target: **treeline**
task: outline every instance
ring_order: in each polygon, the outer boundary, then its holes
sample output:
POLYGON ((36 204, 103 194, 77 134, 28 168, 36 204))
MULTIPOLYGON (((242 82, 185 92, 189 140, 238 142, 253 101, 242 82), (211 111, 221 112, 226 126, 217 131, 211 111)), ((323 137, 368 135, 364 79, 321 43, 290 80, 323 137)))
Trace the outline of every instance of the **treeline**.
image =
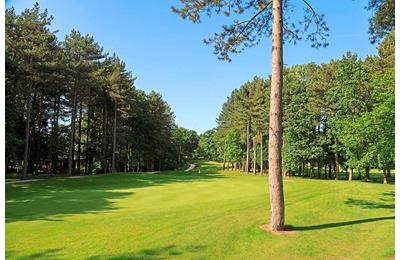
POLYGON ((13 8, 6 9, 5 18, 5 39, 6 79, 5 83, 6 103, 6 172, 19 172, 24 179, 30 173, 43 173, 90 174, 123 171, 150 171, 174 168, 190 157, 198 138, 196 133, 176 126, 170 106, 154 91, 148 94, 134 87, 135 78, 126 68, 125 64, 118 56, 106 54, 91 35, 82 35, 79 31, 73 30, 61 41, 57 40, 56 33, 50 29, 53 18, 36 3, 31 9, 25 9, 21 14, 16 14, 13 8), (191 137, 182 140, 176 137, 184 134, 191 137))
MULTIPOLYGON (((350 181, 355 173, 360 178, 370 179, 370 168, 377 168, 382 170, 385 183, 390 176, 390 169, 394 169, 394 109, 395 105, 394 100, 394 59, 395 55, 394 30, 386 36, 378 48, 378 55, 361 60, 355 54, 347 53, 340 59, 319 65, 314 63, 284 68, 283 101, 284 105, 283 120, 283 174, 308 176, 318 178, 339 179, 342 172, 350 181)), ((234 90, 224 105, 218 119, 218 127, 201 134, 199 144, 199 153, 202 158, 218 160, 224 163, 224 168, 233 169, 262 174, 268 167, 268 139, 269 91, 270 81, 257 77, 234 90)))

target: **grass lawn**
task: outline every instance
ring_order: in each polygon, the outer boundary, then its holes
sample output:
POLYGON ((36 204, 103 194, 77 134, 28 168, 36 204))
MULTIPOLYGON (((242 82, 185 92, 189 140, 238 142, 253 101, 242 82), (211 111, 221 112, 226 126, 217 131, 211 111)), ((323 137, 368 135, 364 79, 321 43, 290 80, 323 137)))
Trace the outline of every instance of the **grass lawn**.
POLYGON ((6 184, 6 257, 10 259, 64 258, 71 259, 160 259, 171 258, 192 259, 311 259, 386 259, 394 255, 394 185, 371 183, 291 178, 284 180, 286 211, 286 223, 295 230, 289 235, 273 235, 262 230, 258 226, 268 222, 269 197, 266 177, 250 176, 235 172, 220 172, 214 163, 201 163, 201 173, 179 171, 154 174, 112 174, 70 179, 58 178, 29 183, 6 184))

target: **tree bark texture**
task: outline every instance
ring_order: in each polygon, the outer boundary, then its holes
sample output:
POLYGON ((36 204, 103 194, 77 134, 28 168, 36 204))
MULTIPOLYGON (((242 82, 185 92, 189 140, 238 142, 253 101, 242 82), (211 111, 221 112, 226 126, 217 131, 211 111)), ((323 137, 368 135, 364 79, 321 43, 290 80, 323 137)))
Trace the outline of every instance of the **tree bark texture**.
POLYGON ((250 126, 249 120, 247 120, 246 127, 246 157, 245 172, 248 173, 249 173, 249 163, 250 147, 250 142, 249 138, 250 126))
POLYGON ((270 203, 270 222, 269 226, 272 231, 284 230, 284 199, 282 175, 282 152, 282 109, 283 61, 283 28, 282 5, 282 0, 273 0, 272 3, 273 14, 272 33, 272 62, 271 85, 270 105, 269 142, 269 181, 270 203))

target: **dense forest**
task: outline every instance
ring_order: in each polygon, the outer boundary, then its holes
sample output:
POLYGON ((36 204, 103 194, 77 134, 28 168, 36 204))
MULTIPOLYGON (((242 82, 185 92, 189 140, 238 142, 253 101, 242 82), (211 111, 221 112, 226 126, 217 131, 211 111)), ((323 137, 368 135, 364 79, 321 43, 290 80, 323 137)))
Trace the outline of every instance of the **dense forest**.
POLYGON ((196 132, 177 126, 170 107, 160 94, 153 91, 147 94, 142 90, 135 88, 135 77, 127 69, 124 62, 115 54, 109 55, 91 35, 82 35, 78 30, 73 30, 61 41, 57 39, 56 32, 51 30, 52 17, 36 3, 31 9, 25 9, 21 14, 16 14, 13 8, 7 9, 5 15, 5 45, 6 79, 5 83, 6 101, 6 173, 18 173, 23 179, 29 174, 90 174, 122 171, 151 171, 176 168, 189 159, 197 145, 198 139, 196 132))
MULTIPOLYGON (((147 94, 135 86, 135 78, 116 54, 108 55, 93 37, 73 30, 61 41, 57 39, 57 31, 51 31, 52 16, 36 4, 17 15, 13 8, 7 9, 5 14, 6 108, 6 173, 18 173, 24 179, 28 173, 65 174, 90 174, 112 172, 151 171, 175 168, 194 158, 221 161, 224 168, 263 174, 268 171, 269 107, 271 78, 255 77, 233 91, 224 104, 217 120, 218 126, 198 136, 195 131, 176 126, 172 110, 159 93, 153 91, 147 94)), ((342 172, 350 180, 355 176, 368 180, 370 168, 381 169, 386 183, 391 176, 389 171, 394 168, 394 25, 382 26, 379 9, 370 22, 371 42, 380 42, 377 55, 359 59, 355 53, 345 53, 343 57, 324 64, 312 63, 283 68, 283 174, 335 179, 339 179, 342 172)))
MULTIPOLYGON (((332 59, 329 63, 319 64, 312 63, 284 68, 283 101, 283 174, 322 178, 339 179, 341 172, 346 174, 348 180, 352 180, 353 174, 360 178, 369 179, 370 168, 377 168, 383 171, 384 183, 391 177, 390 170, 394 168, 394 137, 395 75, 394 71, 395 57, 395 45, 394 32, 392 30, 378 46, 378 55, 369 56, 362 60, 352 53, 347 53, 340 59, 332 59)), ((268 169, 268 134, 269 94, 270 80, 256 77, 233 91, 224 104, 217 120, 219 126, 206 132, 200 136, 198 154, 205 159, 219 160, 224 163, 224 168, 262 174, 268 169)))

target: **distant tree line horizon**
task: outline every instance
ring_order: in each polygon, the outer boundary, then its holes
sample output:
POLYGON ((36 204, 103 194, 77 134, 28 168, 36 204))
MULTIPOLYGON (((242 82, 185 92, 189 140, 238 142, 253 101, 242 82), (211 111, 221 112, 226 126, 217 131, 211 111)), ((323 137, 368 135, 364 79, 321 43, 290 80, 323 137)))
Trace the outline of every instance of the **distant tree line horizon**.
MULTIPOLYGON (((395 96, 395 68, 395 42, 393 29, 378 46, 378 55, 368 56, 363 60, 359 59, 356 54, 348 52, 339 59, 333 59, 328 63, 317 64, 311 63, 284 68, 283 101, 283 175, 294 175, 318 178, 339 179, 341 173, 346 175, 346 179, 352 180, 354 175, 361 179, 369 179, 370 168, 382 169, 384 183, 391 177, 390 170, 394 168, 394 148, 395 134, 394 130, 395 96)), ((255 77, 234 90, 223 105, 222 110, 217 120, 218 126, 201 134, 197 154, 201 158, 222 162, 224 169, 240 170, 244 172, 263 175, 268 168, 268 127, 270 78, 255 77)))
POLYGON ((47 10, 41 11, 38 2, 33 7, 16 14, 13 7, 6 9, 5 18, 5 60, 6 74, 5 81, 6 137, 5 142, 6 150, 5 167, 6 173, 18 173, 24 180, 28 173, 67 174, 89 174, 115 172, 151 171, 169 169, 174 169, 191 159, 192 151, 197 147, 198 137, 196 132, 176 125, 174 115, 169 105, 158 92, 152 91, 148 94, 134 86, 135 78, 127 69, 124 62, 114 54, 109 56, 91 35, 82 35, 78 30, 72 30, 62 42, 57 39, 56 32, 50 29, 53 17, 48 14, 47 10))

